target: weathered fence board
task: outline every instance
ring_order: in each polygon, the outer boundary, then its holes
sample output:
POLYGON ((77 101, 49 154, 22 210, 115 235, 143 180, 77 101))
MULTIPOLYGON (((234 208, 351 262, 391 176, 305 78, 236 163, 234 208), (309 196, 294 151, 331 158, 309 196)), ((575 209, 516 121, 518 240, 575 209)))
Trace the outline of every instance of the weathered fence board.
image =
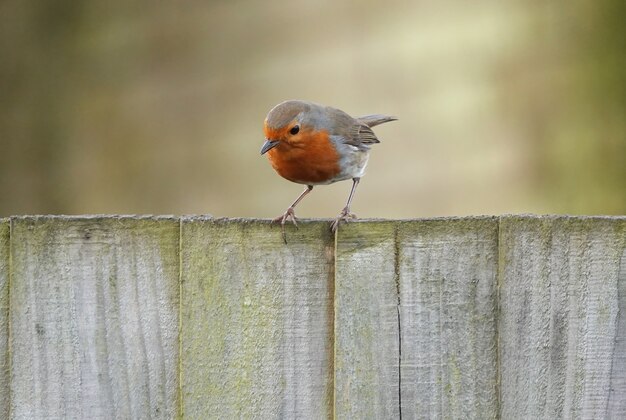
POLYGON ((173 218, 121 217, 32 217, 0 219, 0 418, 400 418, 626 418, 626 217, 581 217, 515 216, 397 221, 363 221, 342 225, 334 238, 326 221, 303 221, 298 230, 288 225, 288 245, 283 243, 279 228, 262 221, 193 217, 173 218))
POLYGON ((227 220, 183 219, 182 228, 181 380, 183 416, 191 418, 332 418, 333 297, 334 243, 326 222, 301 222, 297 231, 289 227, 287 246, 283 243, 279 228, 270 228, 268 222, 227 220))
POLYGON ((396 270, 399 277, 401 333, 401 390, 402 413, 404 419, 419 418, 495 418, 498 412, 497 389, 497 348, 496 325, 497 295, 496 290, 498 251, 498 226, 496 218, 465 218, 461 219, 441 219, 397 224, 397 257, 396 270))
POLYGON ((11 246, 11 412, 14 418, 170 418, 176 416, 178 379, 179 221, 112 217, 75 218, 25 217, 12 219, 11 246))
POLYGON ((351 419, 398 418, 400 410, 399 399, 399 349, 398 288, 395 267, 395 235, 394 222, 371 222, 366 224, 356 223, 341 226, 337 235, 335 278, 335 417, 341 419, 351 419))
POLYGON ((498 226, 496 218, 448 219, 396 223, 386 222, 356 223, 341 227, 337 239, 335 309, 336 350, 335 355, 335 413, 338 418, 404 418, 492 418, 497 415, 496 279, 497 271, 498 226))
POLYGON ((500 226, 500 281, 501 287, 500 316, 501 418, 626 418, 626 343, 626 313, 626 218, 519 217, 503 217, 500 226))
POLYGON ((0 418, 5 419, 9 418, 10 396, 9 344, 9 250, 9 219, 0 219, 0 418))

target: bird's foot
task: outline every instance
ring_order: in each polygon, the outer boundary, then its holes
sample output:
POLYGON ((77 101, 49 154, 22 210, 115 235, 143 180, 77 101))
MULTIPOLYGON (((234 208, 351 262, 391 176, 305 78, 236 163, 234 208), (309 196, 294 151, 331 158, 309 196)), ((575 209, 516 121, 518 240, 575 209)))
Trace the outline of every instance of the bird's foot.
POLYGON ((289 207, 283 215, 279 216, 273 220, 273 223, 281 223, 281 228, 283 240, 287 244, 285 228, 285 223, 289 220, 291 220, 295 227, 298 228, 296 215, 293 207, 289 207))
POLYGON ((331 226, 331 230, 334 234, 335 233, 341 221, 349 222, 351 220, 357 219, 357 215, 350 213, 349 207, 345 207, 341 212, 339 216, 332 222, 331 226))

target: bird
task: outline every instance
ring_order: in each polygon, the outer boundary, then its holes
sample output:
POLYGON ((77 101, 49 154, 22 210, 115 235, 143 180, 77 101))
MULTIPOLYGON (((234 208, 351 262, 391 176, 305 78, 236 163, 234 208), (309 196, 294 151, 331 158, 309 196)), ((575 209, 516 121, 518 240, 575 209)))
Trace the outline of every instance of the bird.
POLYGON ((263 126, 265 140, 260 151, 261 155, 265 154, 274 170, 282 177, 295 183, 306 185, 305 189, 283 214, 274 219, 273 223, 280 223, 284 242, 286 243, 285 223, 290 220, 297 229, 297 220, 294 209, 306 195, 312 191, 314 186, 331 184, 340 181, 351 179, 353 183, 346 205, 335 220, 331 223, 330 230, 335 233, 341 221, 356 219, 350 208, 354 194, 367 165, 371 146, 380 142, 371 128, 377 125, 397 120, 396 117, 377 114, 364 116, 355 118, 339 109, 302 100, 287 100, 273 107, 268 113, 263 126))

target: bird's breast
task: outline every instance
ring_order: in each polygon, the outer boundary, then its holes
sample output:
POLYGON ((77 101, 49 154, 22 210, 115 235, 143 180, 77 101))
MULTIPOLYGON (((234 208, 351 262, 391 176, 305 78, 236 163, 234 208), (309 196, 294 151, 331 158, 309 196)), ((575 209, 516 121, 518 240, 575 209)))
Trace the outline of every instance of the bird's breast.
POLYGON ((340 165, 341 157, 327 133, 320 131, 314 138, 304 139, 295 143, 282 142, 276 147, 268 151, 268 157, 272 166, 279 175, 293 182, 311 185, 328 184, 337 181, 342 171, 340 165))

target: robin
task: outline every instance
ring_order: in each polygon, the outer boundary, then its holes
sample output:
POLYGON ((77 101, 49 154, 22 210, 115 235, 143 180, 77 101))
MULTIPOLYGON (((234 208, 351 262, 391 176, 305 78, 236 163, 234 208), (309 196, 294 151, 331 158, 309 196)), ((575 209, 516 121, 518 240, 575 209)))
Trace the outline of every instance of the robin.
POLYGON ((306 188, 281 216, 277 217, 273 222, 280 222, 283 238, 286 243, 285 224, 289 219, 297 226, 294 208, 316 185, 324 185, 349 179, 354 182, 345 207, 331 225, 331 231, 336 232, 340 222, 356 218, 350 211, 351 201, 367 164, 371 145, 380 142, 370 127, 396 120, 395 116, 371 115, 355 118, 338 109, 300 100, 289 100, 276 105, 268 114, 264 122, 264 131, 266 139, 261 149, 261 154, 267 154, 271 165, 278 174, 293 182, 306 185, 306 188))

